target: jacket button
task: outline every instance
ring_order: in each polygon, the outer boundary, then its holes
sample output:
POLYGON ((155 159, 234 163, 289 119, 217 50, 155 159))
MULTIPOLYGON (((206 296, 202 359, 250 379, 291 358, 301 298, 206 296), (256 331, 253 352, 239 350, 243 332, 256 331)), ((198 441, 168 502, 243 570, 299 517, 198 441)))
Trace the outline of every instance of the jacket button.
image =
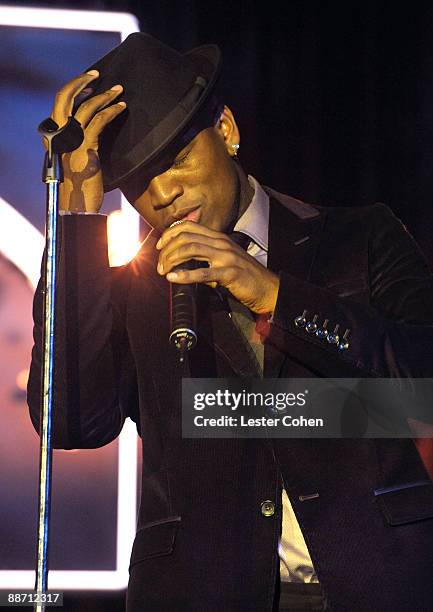
POLYGON ((297 327, 305 327, 306 323, 307 323, 306 318, 307 310, 304 310, 302 314, 294 319, 294 322, 297 327))
POLYGON ((272 501, 268 500, 267 500, 261 503, 261 511, 262 515, 267 516, 265 517, 273 516, 275 512, 275 505, 272 501))

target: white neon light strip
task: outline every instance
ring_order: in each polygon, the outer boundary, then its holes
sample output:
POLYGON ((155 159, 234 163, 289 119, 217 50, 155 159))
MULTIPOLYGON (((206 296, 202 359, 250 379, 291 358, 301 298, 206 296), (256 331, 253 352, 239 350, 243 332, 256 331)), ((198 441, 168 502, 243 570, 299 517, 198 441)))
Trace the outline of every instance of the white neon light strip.
MULTIPOLYGON (((99 589, 116 590, 125 588, 127 584, 129 559, 136 527, 137 436, 134 422, 128 419, 125 423, 118 443, 118 477, 116 571, 49 571, 49 589, 99 589)), ((35 289, 40 275, 40 266, 45 240, 43 235, 25 218, 4 199, 0 197, 0 251, 24 273, 35 289), (15 239, 20 235, 20 240, 15 239)), ((0 588, 34 588, 35 571, 10 571, 2 570, 0 574, 0 588)))
POLYGON ((25 274, 34 289, 36 288, 40 274, 40 266, 45 242, 44 237, 30 222, 5 200, 0 197, 0 251, 25 274))
POLYGON ((119 32, 122 41, 128 35, 139 30, 138 22, 135 16, 121 12, 113 12, 42 8, 22 7, 0 5, 0 19, 1 25, 12 26, 42 28, 50 28, 113 32, 119 32))
MULTIPOLYGON (((48 588, 52 590, 118 590, 126 588, 128 581, 128 569, 131 550, 136 529, 136 488, 137 466, 137 437, 135 425, 129 418, 125 423, 119 439, 118 456, 118 492, 117 515, 117 548, 116 571, 66 571, 50 570, 48 577, 48 588)), ((34 589, 35 571, 12 571, 2 570, 0 574, 0 589, 34 589)))
MULTIPOLYGON (((137 435, 135 425, 127 419, 119 438, 118 453, 117 551, 116 571, 49 571, 48 584, 50 589, 69 589, 116 590, 125 588, 127 584, 129 559, 136 526, 137 435)), ((126 13, 54 9, 6 6, 0 5, 0 25, 10 26, 48 28, 95 31, 119 32, 120 39, 124 40, 130 33, 139 31, 137 19, 132 15, 126 13)), ((39 270, 44 244, 44 238, 36 228, 10 205, 0 197, 0 249, 26 276, 34 287, 39 279, 39 270), (27 244, 27 249, 23 252, 22 244, 27 244), (20 235, 20 241, 16 240, 16 235, 20 235), (17 248, 19 242, 21 253, 17 248)), ((35 571, 0 571, 0 589, 24 588, 29 589, 34 588, 35 571)), ((122 195, 122 207, 127 213, 131 227, 131 236, 135 231, 138 241, 139 231, 139 216, 122 195)))

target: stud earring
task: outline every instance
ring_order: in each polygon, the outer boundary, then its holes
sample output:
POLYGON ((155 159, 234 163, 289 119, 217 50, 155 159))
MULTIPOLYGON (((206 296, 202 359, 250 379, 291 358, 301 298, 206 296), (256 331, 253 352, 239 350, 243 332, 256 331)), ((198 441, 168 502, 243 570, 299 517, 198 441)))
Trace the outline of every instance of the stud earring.
POLYGON ((240 145, 238 144, 232 144, 230 145, 233 151, 233 155, 236 156, 237 156, 240 145))

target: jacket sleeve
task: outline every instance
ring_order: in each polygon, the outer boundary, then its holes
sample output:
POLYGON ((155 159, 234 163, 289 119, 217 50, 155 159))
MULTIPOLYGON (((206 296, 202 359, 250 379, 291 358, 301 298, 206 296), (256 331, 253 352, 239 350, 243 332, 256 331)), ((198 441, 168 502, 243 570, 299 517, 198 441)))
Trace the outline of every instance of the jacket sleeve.
POLYGON ((416 243, 401 223, 385 205, 377 204, 370 208, 368 268, 370 303, 359 303, 349 298, 342 297, 326 288, 320 287, 282 272, 280 276, 280 289, 276 307, 268 333, 268 341, 284 352, 300 362, 319 376, 330 377, 351 377, 418 378, 433 377, 433 279, 428 267, 416 243), (340 340, 348 329, 348 348, 341 348, 306 331, 306 327, 297 325, 295 321, 305 310, 307 322, 316 314, 318 327, 325 319, 329 319, 328 329, 331 333, 338 323, 340 340))
MULTIPOLYGON (((125 325, 126 300, 129 286, 128 266, 115 269, 109 269, 107 249, 106 217, 102 215, 67 215, 60 217, 60 241, 56 288, 55 360, 54 358, 52 439, 54 448, 93 448, 103 446, 117 437, 129 412, 134 413, 134 406, 137 401, 135 370, 129 347, 125 325)), ((27 394, 31 420, 36 430, 39 431, 41 384, 43 312, 43 283, 41 279, 35 293, 33 310, 34 324, 34 342, 27 394)))

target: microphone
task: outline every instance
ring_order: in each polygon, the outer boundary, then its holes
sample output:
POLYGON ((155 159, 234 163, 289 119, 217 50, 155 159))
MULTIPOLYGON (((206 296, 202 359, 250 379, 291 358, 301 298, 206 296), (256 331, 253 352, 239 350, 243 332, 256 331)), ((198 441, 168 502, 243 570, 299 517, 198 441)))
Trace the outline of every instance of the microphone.
MULTIPOLYGON (((171 331, 169 337, 170 344, 174 345, 179 352, 179 361, 183 363, 186 352, 192 349, 197 344, 196 321, 196 302, 197 284, 184 284, 170 283, 170 309, 171 331)), ((190 260, 173 268, 174 272, 180 270, 194 270, 201 266, 203 262, 194 260, 190 260)), ((183 222, 181 219, 171 224, 170 227, 183 222)))

